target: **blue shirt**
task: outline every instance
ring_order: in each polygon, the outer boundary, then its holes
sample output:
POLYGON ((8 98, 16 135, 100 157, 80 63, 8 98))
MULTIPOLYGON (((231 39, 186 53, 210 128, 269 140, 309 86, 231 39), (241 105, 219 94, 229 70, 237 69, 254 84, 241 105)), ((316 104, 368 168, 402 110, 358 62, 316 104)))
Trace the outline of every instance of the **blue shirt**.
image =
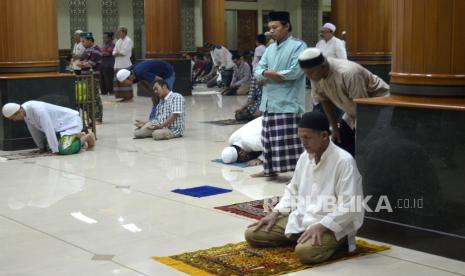
POLYGON ((298 60, 298 55, 308 47, 303 41, 290 36, 286 40, 280 43, 279 45, 275 42, 268 47, 263 55, 254 71, 254 74, 257 80, 264 80, 263 72, 266 70, 272 70, 277 72, 284 76, 285 81, 280 83, 267 79, 263 87, 262 98, 260 107, 260 111, 271 113, 287 113, 300 114, 305 112, 305 76, 299 65, 298 60))
POLYGON ((166 80, 172 76, 174 72, 172 65, 167 62, 158 60, 145 60, 135 65, 133 71, 135 76, 138 81, 142 80, 150 84, 154 85, 155 76, 158 76, 166 80))

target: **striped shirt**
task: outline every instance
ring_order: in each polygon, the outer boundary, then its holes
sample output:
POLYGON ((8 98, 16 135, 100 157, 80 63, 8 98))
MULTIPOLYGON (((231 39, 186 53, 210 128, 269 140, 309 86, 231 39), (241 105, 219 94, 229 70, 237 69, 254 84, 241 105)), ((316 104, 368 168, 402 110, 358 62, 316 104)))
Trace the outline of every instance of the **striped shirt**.
POLYGON ((174 113, 179 115, 174 122, 168 125, 168 129, 173 132, 175 137, 179 137, 183 136, 185 127, 185 99, 181 94, 170 91, 168 95, 164 99, 160 99, 157 109, 155 117, 152 122, 157 125, 161 125, 174 113))
MULTIPOLYGON (((100 71, 100 65, 102 61, 102 53, 100 49, 97 45, 93 45, 92 47, 86 48, 86 49, 81 57, 81 61, 84 61, 89 63, 92 67, 92 68, 94 75, 99 75, 100 71)), ((82 68, 81 72, 83 73, 81 74, 88 74, 89 69, 91 68, 82 68)))

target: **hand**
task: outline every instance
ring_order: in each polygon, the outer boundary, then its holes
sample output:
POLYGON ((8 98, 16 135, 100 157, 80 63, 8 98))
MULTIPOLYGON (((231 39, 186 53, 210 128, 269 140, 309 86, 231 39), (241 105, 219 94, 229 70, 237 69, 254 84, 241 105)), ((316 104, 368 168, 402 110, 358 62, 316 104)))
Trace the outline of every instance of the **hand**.
POLYGON ((136 128, 141 128, 142 127, 146 124, 145 123, 139 120, 135 120, 134 126, 138 127, 136 128))
POLYGON ((254 160, 250 160, 246 163, 250 166, 255 166, 259 165, 263 163, 260 159, 252 159, 254 160))
POLYGON ((339 127, 335 127, 337 128, 333 128, 332 133, 332 141, 337 144, 340 144, 342 142, 341 137, 340 131, 339 127))
POLYGON ((270 70, 266 70, 264 74, 264 78, 265 77, 279 83, 283 82, 285 80, 283 75, 280 74, 274 71, 270 70))
POLYGON ((279 213, 277 212, 272 212, 263 218, 259 221, 252 224, 248 226, 249 228, 254 227, 255 227, 253 231, 254 232, 258 231, 260 228, 266 225, 265 231, 268 232, 270 232, 271 228, 275 225, 279 217, 279 213))
POLYGON ((328 231, 328 228, 327 228, 321 224, 318 223, 309 227, 299 238, 296 242, 302 244, 304 243, 310 239, 312 239, 311 244, 312 245, 321 245, 321 239, 323 234, 327 231, 328 231))
POLYGON ((146 128, 153 130, 159 129, 163 128, 159 125, 151 124, 151 125, 146 128))
POLYGON ((260 87, 264 86, 266 83, 266 78, 265 80, 261 80, 257 81, 257 85, 260 87))

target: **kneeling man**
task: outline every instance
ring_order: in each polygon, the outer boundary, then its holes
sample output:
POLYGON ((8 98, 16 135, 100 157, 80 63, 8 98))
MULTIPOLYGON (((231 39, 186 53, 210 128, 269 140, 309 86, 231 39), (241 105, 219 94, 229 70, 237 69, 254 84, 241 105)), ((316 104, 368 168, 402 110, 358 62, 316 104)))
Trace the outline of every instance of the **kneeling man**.
POLYGON ((185 100, 183 96, 178 93, 170 91, 169 87, 166 81, 162 79, 157 79, 153 88, 155 93, 160 97, 160 101, 156 110, 155 116, 151 120, 147 122, 136 120, 135 124, 136 128, 134 134, 135 138, 143 138, 152 137, 156 140, 163 140, 182 137, 185 129, 185 100))
POLYGON ((78 111, 60 106, 55 105, 39 101, 28 101, 21 105, 14 103, 8 103, 3 106, 2 111, 3 115, 8 119, 15 121, 25 121, 28 128, 35 143, 39 149, 37 152, 41 153, 49 151, 63 155, 66 155, 78 153, 82 147, 92 148, 95 144, 95 136, 91 131, 87 134, 82 131, 83 126, 81 118, 78 111))
POLYGON ((331 142, 330 138, 329 123, 325 116, 317 112, 304 113, 298 127, 298 135, 305 149, 304 153, 300 156, 292 179, 285 189, 284 195, 273 211, 264 218, 248 227, 245 233, 245 237, 250 246, 261 247, 272 247, 296 245, 295 251, 303 264, 311 264, 323 262, 330 258, 336 251, 347 249, 351 251, 355 250, 355 236, 363 221, 363 211, 361 206, 355 206, 362 198, 362 180, 353 157, 348 153, 331 142))

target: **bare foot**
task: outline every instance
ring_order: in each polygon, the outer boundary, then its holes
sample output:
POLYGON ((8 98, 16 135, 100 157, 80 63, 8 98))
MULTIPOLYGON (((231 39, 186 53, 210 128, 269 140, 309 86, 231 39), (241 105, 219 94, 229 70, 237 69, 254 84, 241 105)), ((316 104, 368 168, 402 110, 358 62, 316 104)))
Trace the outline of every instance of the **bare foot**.
POLYGON ((91 131, 93 130, 89 129, 87 134, 83 133, 81 133, 81 141, 83 144, 87 143, 87 148, 93 148, 95 145, 96 141, 95 134, 91 131))
POLYGON ((263 171, 255 174, 253 174, 250 176, 253 178, 258 178, 271 177, 275 177, 279 175, 275 173, 268 174, 264 174, 266 173, 263 171))

